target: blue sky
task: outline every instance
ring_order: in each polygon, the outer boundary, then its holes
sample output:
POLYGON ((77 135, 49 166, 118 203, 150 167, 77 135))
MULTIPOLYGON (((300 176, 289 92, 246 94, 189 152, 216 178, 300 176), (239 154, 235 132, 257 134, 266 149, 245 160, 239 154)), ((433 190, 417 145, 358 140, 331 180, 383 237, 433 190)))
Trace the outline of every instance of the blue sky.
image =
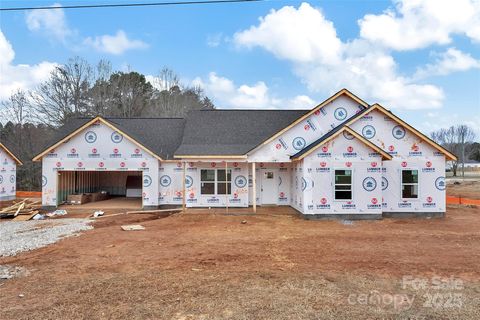
MULTIPOLYGON (((55 10, 28 12, 2 12, 0 18, 0 99, 4 99, 14 88, 32 89, 47 76, 50 68, 78 54, 93 63, 103 58, 110 60, 116 69, 125 70, 129 67, 153 78, 164 65, 174 69, 186 84, 201 85, 219 108, 310 108, 345 86, 371 104, 379 102, 426 133, 456 123, 466 123, 476 128, 480 137, 480 9, 480 4, 471 0, 445 1, 433 0, 423 1, 404 0, 400 1, 272 1, 236 4, 68 10, 55 10)), ((101 1, 4 1, 1 7, 50 5, 97 3, 101 1)))

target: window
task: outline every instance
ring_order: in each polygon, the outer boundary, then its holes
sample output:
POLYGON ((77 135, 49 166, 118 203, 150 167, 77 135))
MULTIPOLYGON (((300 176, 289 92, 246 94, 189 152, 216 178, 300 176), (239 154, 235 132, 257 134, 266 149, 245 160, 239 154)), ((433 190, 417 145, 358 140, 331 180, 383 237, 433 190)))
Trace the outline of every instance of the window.
POLYGON ((217 194, 221 195, 230 194, 231 194, 231 170, 227 170, 227 171, 219 169, 217 171, 217 194))
POLYGON ((402 170, 402 181, 401 179, 402 187, 402 198, 405 199, 417 199, 418 197, 418 170, 402 170))
POLYGON ((201 195, 220 195, 231 194, 231 170, 217 169, 201 169, 201 195))
POLYGON ((352 170, 335 170, 335 187, 334 185, 335 200, 352 200, 352 170))
POLYGON ((215 170, 201 170, 201 194, 210 195, 216 194, 215 193, 215 170))
POLYGON ((271 171, 266 172, 264 174, 266 179, 274 179, 274 173, 271 171))

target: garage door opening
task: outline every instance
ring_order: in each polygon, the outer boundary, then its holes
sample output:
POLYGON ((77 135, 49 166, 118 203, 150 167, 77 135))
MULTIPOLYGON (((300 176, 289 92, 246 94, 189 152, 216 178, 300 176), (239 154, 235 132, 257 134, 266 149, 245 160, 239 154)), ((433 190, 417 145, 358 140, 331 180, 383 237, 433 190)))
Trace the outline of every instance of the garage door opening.
POLYGON ((142 208, 142 171, 58 171, 58 186, 57 205, 65 204, 79 206, 86 209, 90 208, 95 209, 138 209, 142 208))

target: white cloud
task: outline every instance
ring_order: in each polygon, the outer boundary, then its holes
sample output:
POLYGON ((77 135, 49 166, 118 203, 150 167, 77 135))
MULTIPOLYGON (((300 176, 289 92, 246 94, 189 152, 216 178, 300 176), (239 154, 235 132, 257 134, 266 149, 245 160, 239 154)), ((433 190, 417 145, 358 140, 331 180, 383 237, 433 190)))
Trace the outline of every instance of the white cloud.
POLYGON ((332 22, 326 20, 323 14, 320 10, 312 8, 308 3, 302 3, 298 9, 291 6, 286 6, 278 10, 271 10, 269 14, 260 18, 260 22, 258 26, 251 26, 248 30, 237 32, 234 36, 234 40, 238 45, 250 48, 260 46, 276 55, 278 58, 301 62, 318 62, 333 63, 338 62, 338 57, 341 51, 341 41, 337 38, 336 31, 332 22))
POLYGON ((0 29, 0 100, 6 99, 15 91, 19 89, 27 90, 31 89, 48 78, 50 73, 57 64, 45 61, 35 65, 19 64, 15 65, 13 62, 15 55, 13 48, 0 29))
POLYGON ((385 11, 380 15, 368 14, 359 20, 360 32, 361 37, 368 40, 396 50, 408 50, 427 47, 432 44, 446 45, 452 41, 451 36, 455 34, 464 35, 476 42, 480 42, 480 2, 476 0, 426 0, 422 1, 416 0, 396 0, 394 8, 385 11))
POLYGON ((390 108, 405 108, 409 109, 432 108, 440 107, 444 98, 443 90, 433 85, 413 83, 409 78, 398 74, 398 66, 394 59, 389 53, 368 41, 359 39, 344 43, 337 36, 332 22, 327 20, 320 10, 313 7, 306 3, 302 3, 298 9, 288 6, 277 11, 273 10, 266 16, 261 18, 258 26, 253 26, 244 31, 237 32, 234 37, 235 43, 239 46, 250 48, 255 46, 260 47, 272 53, 279 58, 294 62, 294 72, 303 80, 310 90, 330 94, 345 86, 362 97, 369 100, 374 100, 390 108))
MULTIPOLYGON (((92 37, 87 37, 82 40, 78 35, 78 31, 70 28, 67 21, 65 13, 63 9, 49 9, 47 10, 36 10, 28 11, 25 16, 25 21, 29 30, 31 31, 43 33, 52 40, 56 40, 61 42, 66 46, 75 51, 86 48, 93 48, 98 51, 115 55, 119 55, 128 50, 148 48, 148 44, 140 40, 129 39, 123 30, 118 30, 116 34, 112 35, 104 35, 92 37), (84 48, 80 45, 75 43, 83 43, 84 48)), ((51 7, 61 7, 61 4, 55 3, 51 7)))
MULTIPOLYGON (((63 9, 50 9, 48 10, 36 10, 28 11, 25 16, 25 20, 28 28, 31 31, 40 32, 44 32, 48 36, 54 37, 55 39, 60 41, 65 42, 67 38, 75 32, 70 29, 67 23, 64 11, 63 9)), ((61 7, 61 4, 56 3, 51 6, 54 7, 61 7)))
POLYGON ((307 96, 301 95, 290 99, 274 97, 270 93, 268 87, 262 80, 252 85, 243 84, 238 86, 231 80, 227 78, 219 76, 215 73, 211 72, 206 81, 200 78, 196 78, 192 82, 193 85, 202 87, 210 98, 212 98, 216 106, 220 108, 249 109, 311 109, 314 105, 314 101, 307 96))
POLYGON ((441 75, 447 75, 454 72, 465 71, 475 68, 480 68, 480 61, 475 59, 469 54, 461 51, 455 48, 450 48, 444 52, 440 54, 434 54, 437 58, 433 64, 428 64, 425 66, 417 69, 417 71, 414 76, 415 79, 420 79, 425 78, 430 76, 441 75))
POLYGON ((89 37, 84 40, 84 44, 92 47, 98 51, 116 55, 124 54, 123 53, 128 50, 139 49, 143 49, 148 48, 148 44, 140 40, 129 39, 126 34, 123 30, 118 30, 115 35, 108 35, 96 36, 95 38, 89 37))

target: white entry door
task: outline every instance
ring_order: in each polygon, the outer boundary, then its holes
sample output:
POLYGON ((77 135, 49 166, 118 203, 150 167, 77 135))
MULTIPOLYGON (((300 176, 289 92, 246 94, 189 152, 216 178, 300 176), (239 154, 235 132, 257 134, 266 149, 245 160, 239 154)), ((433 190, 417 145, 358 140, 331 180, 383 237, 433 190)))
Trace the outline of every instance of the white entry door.
POLYGON ((269 169, 263 171, 262 180, 261 190, 262 198, 262 205, 277 204, 278 196, 277 198, 278 192, 278 181, 277 172, 274 170, 267 170, 269 169))

